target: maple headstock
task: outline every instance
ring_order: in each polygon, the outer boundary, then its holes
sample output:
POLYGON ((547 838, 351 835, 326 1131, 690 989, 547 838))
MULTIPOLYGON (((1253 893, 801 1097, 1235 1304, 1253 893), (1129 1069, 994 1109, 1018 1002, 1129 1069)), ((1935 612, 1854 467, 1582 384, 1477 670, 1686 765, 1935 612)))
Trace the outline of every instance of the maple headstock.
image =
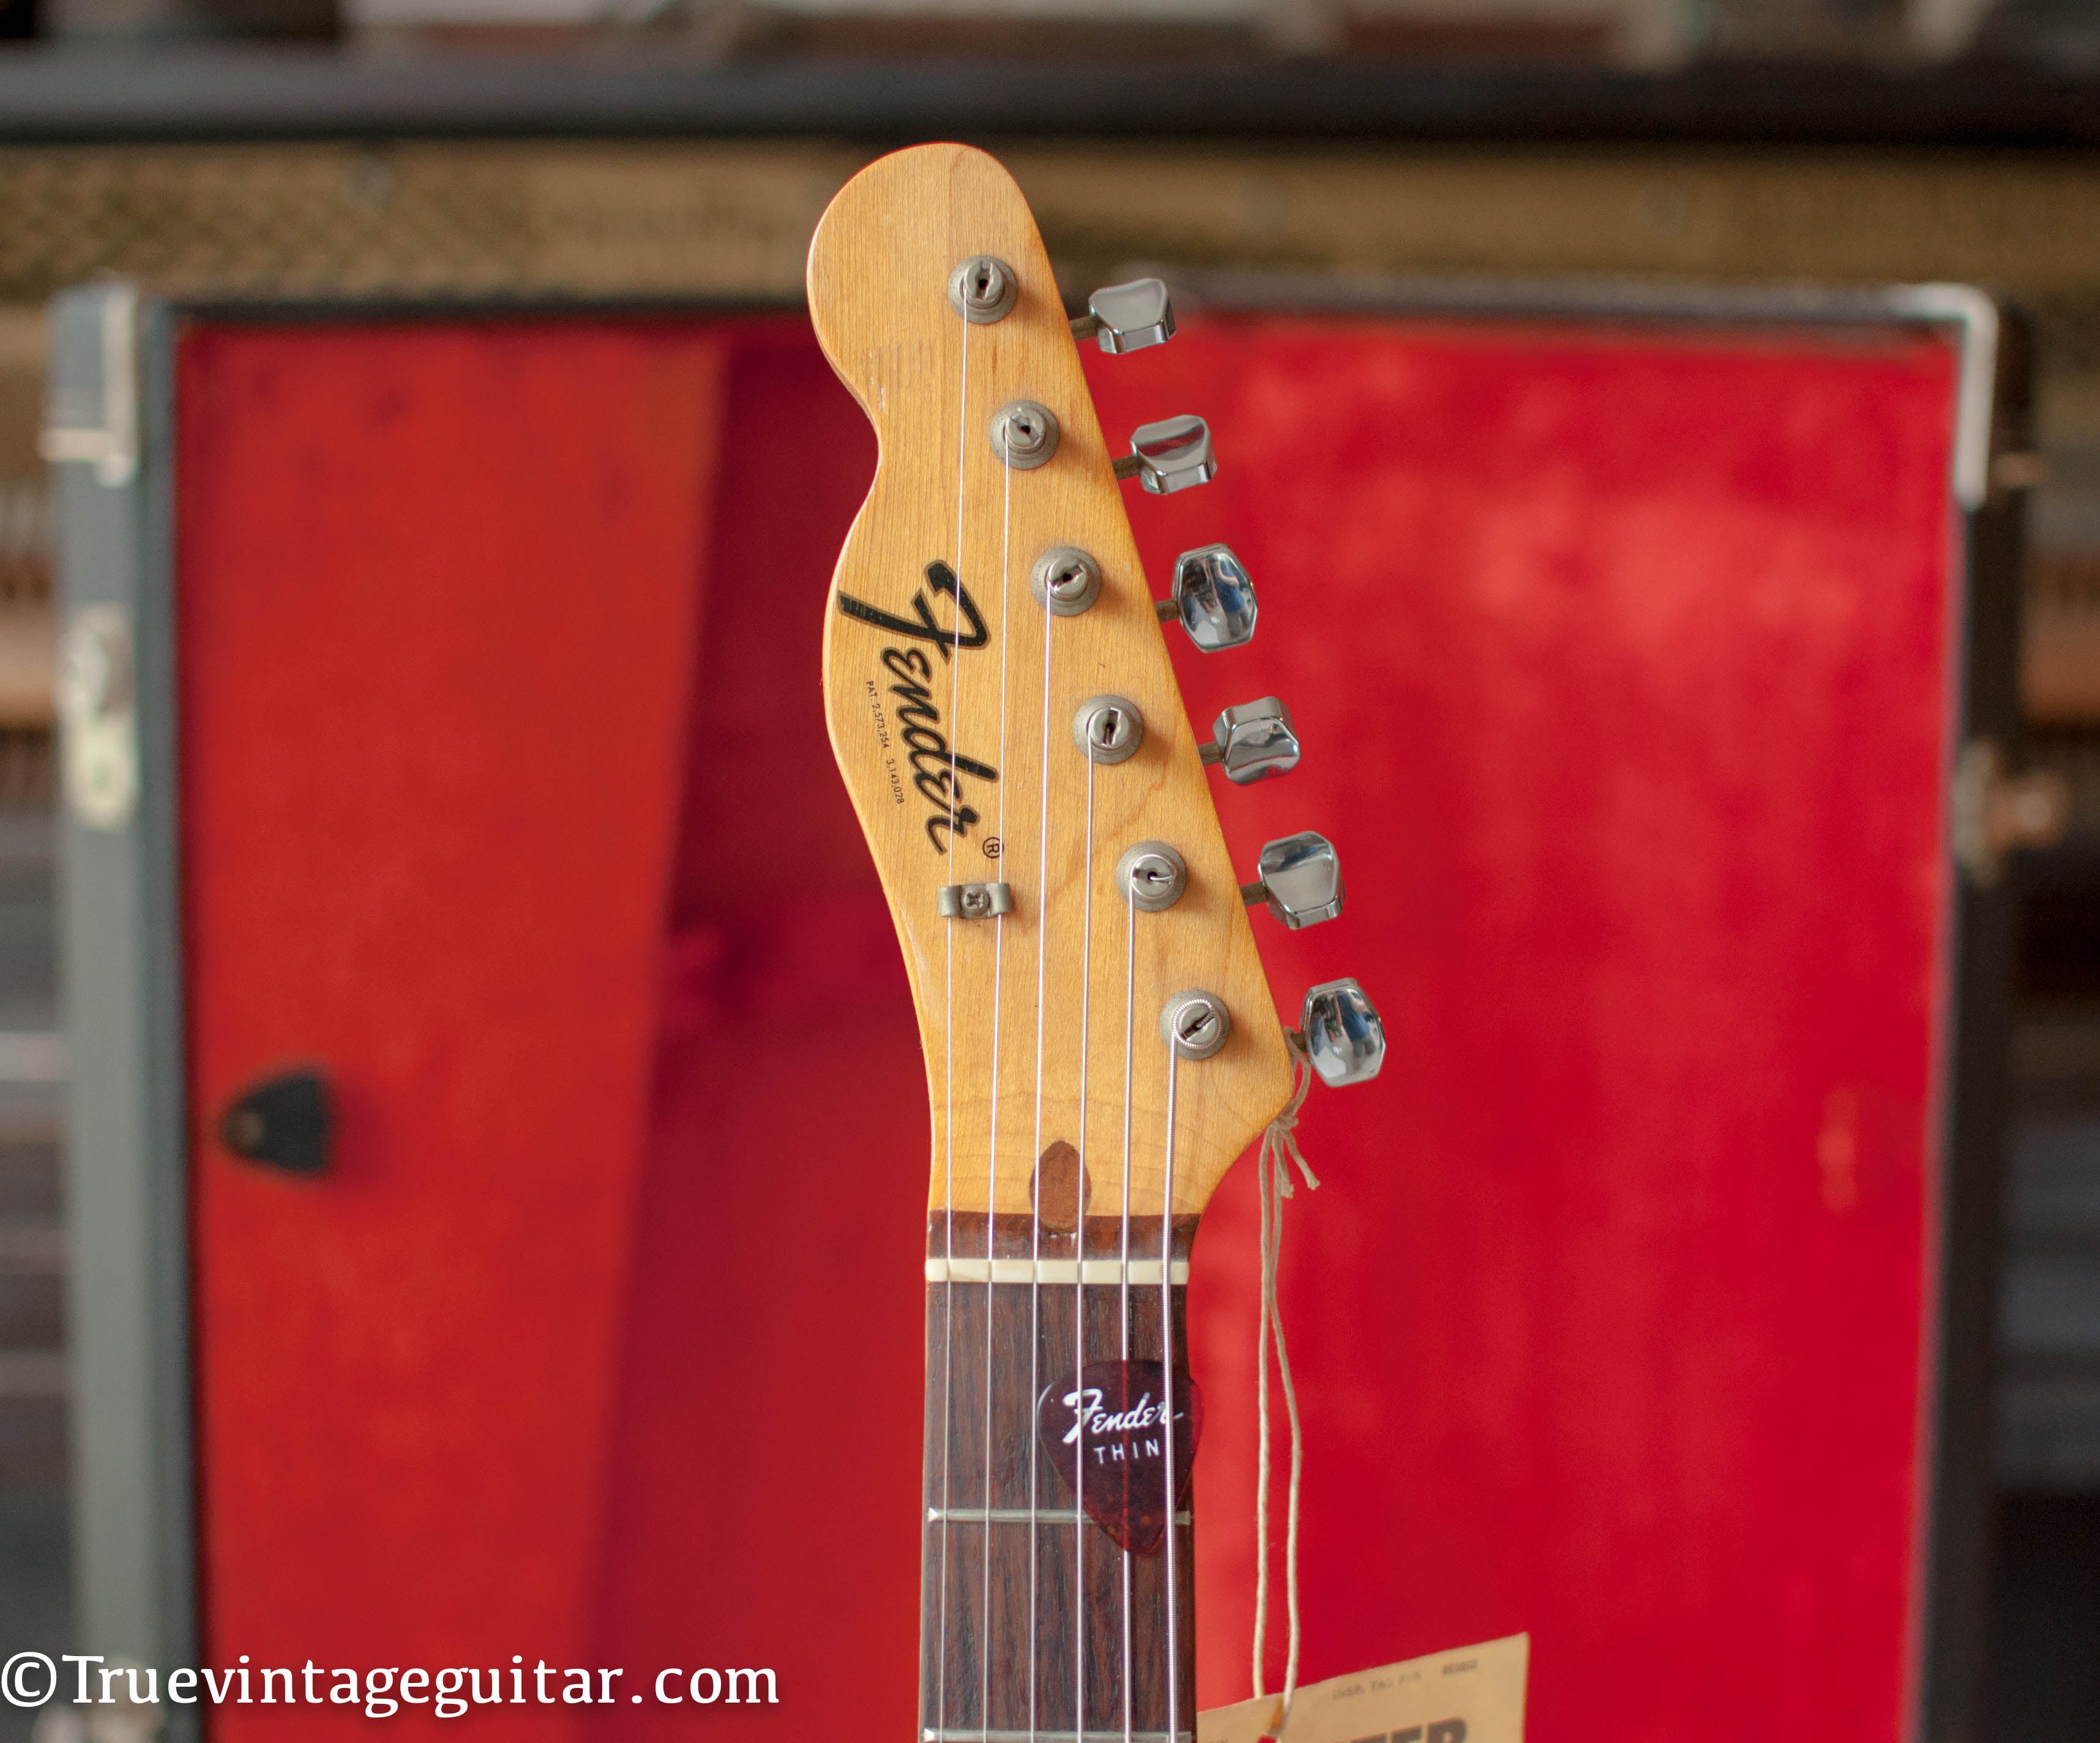
MULTIPOLYGON (((1166 1173, 1170 1054, 1162 1013, 1179 994, 1200 989, 1223 1004, 1230 1033, 1212 1055, 1175 1061, 1174 1213, 1199 1213, 1221 1175, 1290 1097, 1293 1067, 1129 525, 1116 462, 1104 439, 1045 251, 1018 187, 991 157, 955 144, 896 152, 865 169, 836 196, 817 230, 808 263, 810 304, 823 351, 877 429, 880 467, 838 561, 824 646, 824 681, 832 740, 887 892, 907 958, 927 1066, 933 1123, 933 1203, 1028 1216, 1039 1157, 1065 1143, 1083 1157, 1093 1206, 1121 1201, 1127 1153, 1131 1210, 1156 1218, 1166 1173), (1171 845, 1187 870, 1180 898, 1156 912, 1129 898, 1118 862, 1146 842, 1171 845)), ((1188 433, 1150 425, 1163 466, 1190 463, 1188 433)))

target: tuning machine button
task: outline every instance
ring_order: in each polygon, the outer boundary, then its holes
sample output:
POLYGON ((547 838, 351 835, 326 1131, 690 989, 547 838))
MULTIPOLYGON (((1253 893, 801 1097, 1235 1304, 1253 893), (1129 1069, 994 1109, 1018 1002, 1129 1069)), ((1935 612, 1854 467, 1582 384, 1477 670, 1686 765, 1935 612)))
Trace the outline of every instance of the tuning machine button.
POLYGON ((1317 1074, 1329 1086, 1339 1088, 1370 1081, 1379 1074, 1387 1047, 1382 1020, 1355 978, 1344 977, 1312 986, 1304 998, 1299 1039, 1317 1074))
POLYGON ((1228 545, 1220 543, 1184 552, 1176 560, 1170 599, 1155 602, 1155 611, 1162 621, 1179 620, 1198 650, 1207 652, 1242 646, 1251 639, 1257 622, 1257 603, 1254 587, 1244 566, 1228 545))
POLYGON ((1217 471, 1209 426, 1202 417, 1183 415, 1141 426, 1132 434, 1132 453, 1113 462, 1118 479, 1137 479, 1148 492, 1164 495, 1210 481, 1217 471))
POLYGON ((1114 355, 1165 342, 1176 331, 1171 298, 1165 284, 1157 278, 1147 278, 1096 289, 1088 298, 1088 313, 1073 320, 1070 324, 1075 339, 1095 338, 1102 351, 1114 355))
POLYGON ((1300 761, 1301 748, 1289 709, 1279 699, 1271 696, 1223 709, 1214 725, 1214 740, 1198 748, 1205 766, 1219 766, 1235 784, 1246 784, 1289 773, 1300 761))
POLYGON ((1345 894, 1336 851, 1331 843, 1315 832, 1304 832, 1267 843, 1259 856, 1257 880, 1242 885, 1242 896, 1249 907, 1264 902, 1272 914, 1287 928, 1297 929, 1338 917, 1343 910, 1345 894))

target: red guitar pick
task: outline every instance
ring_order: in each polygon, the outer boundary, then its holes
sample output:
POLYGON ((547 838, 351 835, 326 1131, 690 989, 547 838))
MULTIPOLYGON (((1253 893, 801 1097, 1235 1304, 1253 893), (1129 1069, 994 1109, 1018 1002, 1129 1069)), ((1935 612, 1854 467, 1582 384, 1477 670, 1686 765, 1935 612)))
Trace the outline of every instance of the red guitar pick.
MULTIPOLYGON (((1039 1401, 1037 1423, 1039 1442, 1055 1469, 1077 1493, 1086 1512, 1120 1547, 1136 1554, 1152 1554, 1162 1546, 1169 1510, 1166 1492, 1168 1394, 1164 1364, 1152 1361, 1095 1362, 1049 1386, 1039 1401)), ((1186 1371, 1174 1374, 1171 1396, 1175 1511, 1185 1502, 1202 1421, 1201 1393, 1186 1371)))

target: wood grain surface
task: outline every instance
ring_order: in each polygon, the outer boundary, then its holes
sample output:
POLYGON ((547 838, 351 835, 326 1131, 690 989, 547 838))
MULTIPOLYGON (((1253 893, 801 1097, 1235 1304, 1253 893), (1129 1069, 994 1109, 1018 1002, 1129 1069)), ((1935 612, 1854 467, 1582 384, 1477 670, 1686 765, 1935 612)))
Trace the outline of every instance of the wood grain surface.
POLYGON ((914 989, 932 1099, 933 1207, 1027 1214, 1038 1157, 1059 1141, 1078 1150, 1097 1205, 1158 1216, 1167 1182, 1170 1074, 1175 1093, 1172 1207, 1191 1214, 1288 1097, 1289 1057, 1154 610, 1111 463, 1043 244, 1017 185, 991 157, 942 144, 898 152, 866 169, 839 194, 818 227, 809 259, 810 303, 823 349, 878 430, 879 472, 839 562, 827 625, 823 675, 832 743, 890 900, 914 989), (1218 993, 1232 1013, 1232 1038, 1216 1057, 1173 1067, 1158 1026, 1165 1002, 1192 987, 1218 993), (1114 885, 1118 857, 1147 839, 1170 842, 1189 863, 1189 890, 1168 911, 1132 914, 1114 885), (1100 600, 1083 615, 1053 619, 1030 598, 1028 574, 1039 554, 1063 545, 1091 552, 1105 575, 1100 600), (1097 766, 1074 745, 1072 722, 1082 703, 1101 693, 1127 698, 1143 713, 1143 745, 1127 762, 1097 766), (966 324, 948 298, 951 272, 977 254, 995 255, 1018 275, 1017 305, 995 324, 966 324), (991 443, 993 415, 1021 399, 1048 407, 1062 431, 1054 457, 1034 470, 1008 469, 991 443), (935 905, 943 885, 998 880, 1012 885, 1014 911, 996 920, 943 920, 935 905))
MULTIPOLYGON (((1070 1740, 1082 1704, 1087 1734, 1160 1736, 1169 1726, 1168 1666, 1179 1674, 1172 1721, 1185 1736, 1195 1728, 1193 1523, 1187 1508, 1176 1525, 1174 1628, 1167 1628, 1168 1558, 1162 1553, 1125 1555, 1092 1519, 1078 1520, 1073 1482, 1039 1450, 1033 1429, 1037 1396, 1088 1362, 1120 1355, 1127 1312, 1131 1357, 1155 1361, 1161 1354, 1160 1290, 1087 1286, 1082 1312, 1079 1288, 952 1283, 929 1285, 925 1510, 922 1592, 921 1729, 951 1735, 1004 1732, 1070 1740), (1028 1513, 1034 1517, 951 1521, 949 1514, 973 1510, 1028 1513)), ((1172 1290, 1175 1364, 1186 1385, 1185 1291, 1172 1290)))

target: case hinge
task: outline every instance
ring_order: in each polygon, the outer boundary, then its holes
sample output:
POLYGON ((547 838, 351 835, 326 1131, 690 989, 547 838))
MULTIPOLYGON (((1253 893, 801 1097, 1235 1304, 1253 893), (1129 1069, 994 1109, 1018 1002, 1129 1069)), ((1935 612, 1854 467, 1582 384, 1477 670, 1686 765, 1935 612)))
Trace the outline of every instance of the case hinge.
POLYGON ((2063 838, 2071 808, 2068 783, 2052 771, 2010 772, 2002 748, 1992 739, 1978 737, 1965 744, 1954 776, 1952 810, 1952 844, 1956 860, 1974 887, 1988 889, 2001 877, 2007 854, 2015 849, 2051 846, 2063 838))

